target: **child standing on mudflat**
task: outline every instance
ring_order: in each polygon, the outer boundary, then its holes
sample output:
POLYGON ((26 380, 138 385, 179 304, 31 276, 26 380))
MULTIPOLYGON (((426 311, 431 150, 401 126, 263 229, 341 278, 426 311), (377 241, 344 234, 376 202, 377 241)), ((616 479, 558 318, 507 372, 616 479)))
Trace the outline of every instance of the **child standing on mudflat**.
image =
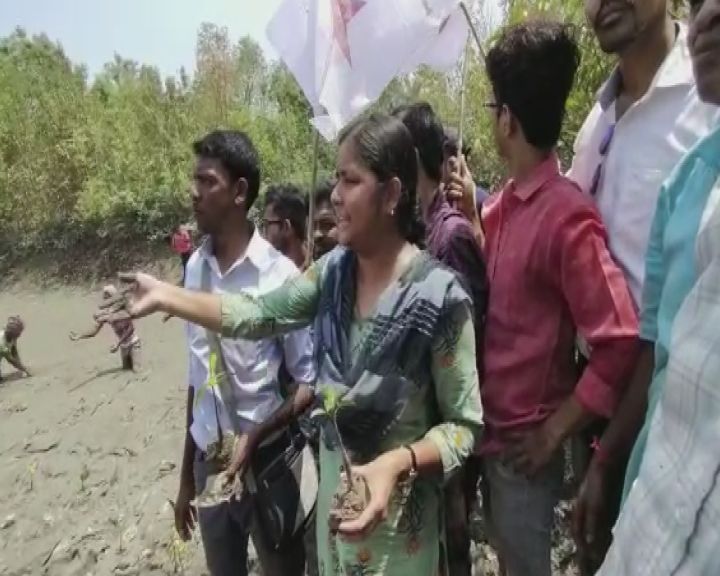
MULTIPOLYGON (((118 341, 110 350, 111 354, 120 350, 123 370, 131 370, 136 371, 139 366, 139 357, 141 346, 140 340, 134 329, 134 325, 131 319, 124 319, 107 322, 116 334, 118 341)), ((73 341, 92 338, 96 336, 106 322, 105 320, 96 320, 96 326, 87 332, 79 335, 72 331, 69 338, 73 341)), ((103 288, 103 300, 110 299, 117 295, 117 288, 112 285, 108 285, 103 288)))
MULTIPOLYGON (((0 363, 4 359, 26 377, 32 376, 30 372, 20 359, 17 347, 17 342, 24 330, 24 324, 22 320, 19 316, 13 316, 8 319, 5 329, 0 334, 0 363)), ((0 382, 3 376, 0 372, 0 382)))

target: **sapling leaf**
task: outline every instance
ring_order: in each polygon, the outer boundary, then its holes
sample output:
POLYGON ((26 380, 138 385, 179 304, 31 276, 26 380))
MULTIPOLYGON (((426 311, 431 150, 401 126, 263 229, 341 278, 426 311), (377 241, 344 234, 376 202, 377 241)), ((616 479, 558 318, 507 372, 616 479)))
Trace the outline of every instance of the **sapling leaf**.
POLYGON ((339 411, 344 407, 352 404, 352 400, 347 399, 347 393, 342 394, 332 387, 327 386, 320 389, 319 393, 322 398, 323 407, 331 421, 333 426, 337 443, 340 449, 344 469, 350 489, 354 488, 351 467, 351 462, 341 436, 337 423, 337 416, 339 411))
POLYGON ((325 410, 328 415, 332 417, 335 413, 339 406, 341 396, 339 392, 335 389, 331 387, 325 387, 321 392, 323 399, 323 405, 325 410))

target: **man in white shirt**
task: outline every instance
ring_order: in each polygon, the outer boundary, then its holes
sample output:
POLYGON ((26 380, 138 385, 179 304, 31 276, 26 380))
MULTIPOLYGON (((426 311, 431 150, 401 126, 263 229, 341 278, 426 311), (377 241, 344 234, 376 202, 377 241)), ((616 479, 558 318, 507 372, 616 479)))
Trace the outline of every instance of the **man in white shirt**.
POLYGON ((699 100, 695 87, 685 25, 672 21, 667 0, 636 0, 632 2, 601 0, 586 0, 586 10, 602 49, 619 57, 617 66, 598 94, 598 99, 578 134, 574 149, 575 155, 568 176, 579 184, 583 191, 593 196, 608 230, 611 251, 624 272, 636 304, 640 305, 644 272, 644 258, 651 225, 661 185, 686 152, 707 134, 717 109, 699 100))
MULTIPOLYGON (((585 193, 592 195, 607 227, 611 252, 625 274, 637 308, 641 305, 644 277, 645 255, 661 185, 684 155, 709 132, 718 109, 700 101, 695 88, 685 26, 672 20, 669 0, 585 0, 586 13, 603 51, 618 55, 618 65, 598 95, 598 99, 580 131, 575 144, 575 156, 568 176, 576 181, 585 193)), ((582 552, 592 552, 587 573, 599 564, 610 539, 610 528, 616 518, 627 458, 645 417, 648 389, 653 371, 653 342, 641 340, 636 371, 613 420, 603 432, 603 422, 587 431, 590 437, 601 435, 602 457, 592 459, 578 502, 578 514, 585 522, 587 510, 603 510, 605 517, 592 547, 580 537, 578 544, 582 552)), ((600 519, 594 513, 589 520, 593 524, 600 519)))
MULTIPOLYGON (((252 535, 264 573, 269 576, 303 575, 305 566, 302 532, 286 548, 272 552, 254 516, 251 498, 246 494, 201 506, 195 513, 190 501, 204 493, 211 475, 217 473, 214 456, 218 449, 218 441, 234 431, 240 431, 231 466, 240 478, 258 452, 281 452, 287 447, 286 434, 278 433, 311 402, 313 395, 311 385, 315 377, 310 336, 307 329, 279 338, 254 342, 222 339, 220 345, 227 372, 227 384, 233 396, 234 416, 223 400, 223 393, 213 382, 223 360, 210 353, 206 330, 194 325, 187 325, 190 358, 187 406, 187 430, 179 493, 175 507, 176 527, 181 536, 188 538, 196 516, 199 521, 208 567, 213 576, 247 575, 247 536, 252 535), (278 371, 283 361, 298 387, 289 399, 283 401, 278 380, 278 371)), ((216 131, 194 144, 196 159, 192 200, 198 227, 208 237, 187 263, 186 288, 222 293, 243 291, 252 295, 272 291, 297 273, 297 267, 262 238, 246 217, 258 194, 260 177, 258 157, 252 143, 244 133, 232 131, 216 131)))

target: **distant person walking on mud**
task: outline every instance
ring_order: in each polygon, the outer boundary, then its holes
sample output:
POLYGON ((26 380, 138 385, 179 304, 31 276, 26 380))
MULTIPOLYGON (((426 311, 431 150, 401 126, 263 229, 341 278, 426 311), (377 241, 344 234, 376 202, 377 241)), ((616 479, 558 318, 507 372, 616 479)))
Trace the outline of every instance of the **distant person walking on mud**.
POLYGON ((186 225, 179 225, 174 230, 171 237, 171 247, 173 251, 180 256, 183 272, 182 278, 179 285, 184 285, 186 267, 193 251, 193 242, 190 227, 186 225))
MULTIPOLYGON (((3 359, 17 369, 20 373, 26 377, 31 376, 31 373, 21 360, 17 348, 17 342, 24 330, 24 324, 22 320, 19 316, 11 316, 8 320, 5 328, 2 332, 0 339, 0 368, 3 359)), ((2 381, 2 375, 0 372, 0 381, 2 381)))
MULTIPOLYGON (((187 265, 191 257, 194 250, 193 238, 192 234, 193 230, 192 226, 185 224, 181 224, 175 228, 171 236, 171 247, 173 251, 180 256, 182 267, 182 275, 178 285, 182 287, 185 283, 186 271, 187 265)), ((168 314, 163 317, 163 322, 166 322, 172 318, 172 315, 168 314)))
MULTIPOLYGON (((120 350, 123 370, 127 370, 136 371, 139 366, 139 358, 141 343, 139 338, 135 331, 133 321, 128 319, 107 322, 116 334, 118 341, 110 350, 111 354, 120 350)), ((96 326, 87 332, 79 335, 74 332, 70 332, 70 339, 73 341, 92 338, 96 336, 106 322, 105 320, 96 320, 96 326)), ((103 289, 103 298, 106 300, 117 296, 118 292, 116 287, 112 285, 106 285, 103 289)))

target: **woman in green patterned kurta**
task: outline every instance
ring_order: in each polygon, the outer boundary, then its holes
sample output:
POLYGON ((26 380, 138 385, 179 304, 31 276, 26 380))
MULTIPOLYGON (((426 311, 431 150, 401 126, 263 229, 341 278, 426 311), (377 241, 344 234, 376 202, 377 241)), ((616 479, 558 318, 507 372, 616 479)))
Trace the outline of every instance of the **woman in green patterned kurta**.
POLYGON ((338 184, 332 196, 338 215, 339 247, 292 282, 260 298, 238 295, 215 296, 189 293, 140 273, 129 278, 137 284, 130 312, 137 317, 161 310, 220 331, 227 337, 260 338, 283 333, 314 322, 319 387, 333 387, 346 398, 337 417, 339 433, 356 466, 353 471, 365 478, 372 498, 359 519, 343 522, 333 534, 327 523, 332 497, 339 486, 342 462, 332 427, 322 428, 317 530, 320 574, 324 576, 396 575, 433 576, 444 569, 440 543, 443 539, 441 481, 457 471, 474 446, 483 424, 476 365, 471 303, 456 277, 410 243, 415 202, 416 155, 409 133, 398 120, 373 116, 351 126, 341 137, 338 164, 338 184))

